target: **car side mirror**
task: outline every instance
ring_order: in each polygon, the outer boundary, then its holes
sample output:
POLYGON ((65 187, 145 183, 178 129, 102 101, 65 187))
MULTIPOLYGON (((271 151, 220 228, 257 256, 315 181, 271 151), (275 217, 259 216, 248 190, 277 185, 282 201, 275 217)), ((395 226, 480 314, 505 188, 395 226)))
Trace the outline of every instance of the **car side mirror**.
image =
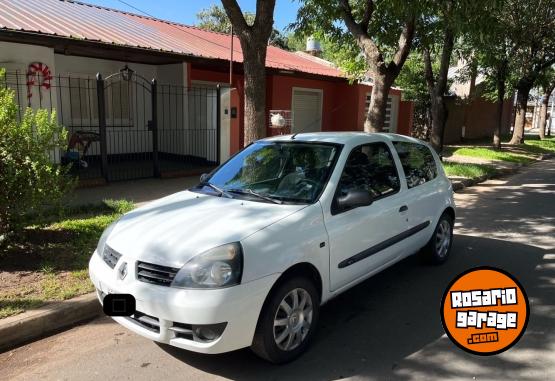
POLYGON ((360 190, 349 190, 345 195, 341 196, 336 199, 336 204, 337 210, 342 212, 364 206, 372 205, 373 199, 371 195, 370 195, 368 191, 360 190))
POLYGON ((201 174, 200 178, 200 182, 203 183, 204 183, 209 179, 210 175, 208 173, 204 173, 202 174, 201 174))

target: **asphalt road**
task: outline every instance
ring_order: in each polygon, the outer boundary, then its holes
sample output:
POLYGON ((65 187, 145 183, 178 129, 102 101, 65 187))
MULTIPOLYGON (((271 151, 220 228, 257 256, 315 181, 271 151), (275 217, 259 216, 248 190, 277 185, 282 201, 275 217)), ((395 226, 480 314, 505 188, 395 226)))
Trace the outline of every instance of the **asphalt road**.
POLYGON ((205 380, 222 379, 245 380, 328 380, 346 378, 373 380, 459 379, 470 380, 553 380, 555 371, 555 160, 534 165, 510 178, 488 182, 457 195, 458 216, 452 256, 444 266, 430 267, 420 264, 416 257, 407 259, 340 296, 323 307, 319 332, 309 352, 295 362, 282 366, 273 366, 258 359, 247 349, 223 355, 200 355, 156 344, 130 332, 106 318, 100 318, 89 323, 0 355, 0 380, 205 380), (452 278, 466 269, 481 265, 495 266, 513 273, 525 287, 531 302, 531 316, 527 331, 518 344, 505 353, 491 357, 481 357, 468 354, 455 347, 445 335, 440 321, 439 306, 443 291, 452 278))

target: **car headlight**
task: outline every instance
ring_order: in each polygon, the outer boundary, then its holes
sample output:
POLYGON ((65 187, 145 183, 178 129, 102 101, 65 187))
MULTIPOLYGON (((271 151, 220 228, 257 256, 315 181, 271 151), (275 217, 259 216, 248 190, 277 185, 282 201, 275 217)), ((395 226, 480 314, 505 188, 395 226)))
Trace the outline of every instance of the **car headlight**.
POLYGON ((112 222, 104 231, 101 236, 97 245, 96 252, 102 257, 103 252, 108 238, 111 233, 119 220, 115 220, 117 221, 112 222))
POLYGON ((243 269, 243 257, 241 244, 236 242, 216 247, 194 257, 181 268, 176 275, 172 283, 172 287, 189 288, 220 288, 232 286, 240 283, 243 269))

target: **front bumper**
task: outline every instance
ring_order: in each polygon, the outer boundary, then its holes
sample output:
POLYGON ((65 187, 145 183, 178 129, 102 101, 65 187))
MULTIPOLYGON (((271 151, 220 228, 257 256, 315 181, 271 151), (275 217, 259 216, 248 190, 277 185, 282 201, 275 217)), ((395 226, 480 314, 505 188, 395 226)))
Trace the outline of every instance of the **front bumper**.
POLYGON ((136 319, 128 317, 113 317, 114 320, 132 331, 152 340, 200 353, 222 353, 246 347, 251 345, 260 312, 265 299, 280 274, 275 274, 243 284, 227 288, 210 290, 199 290, 181 289, 150 284, 139 281, 136 276, 136 261, 122 256, 113 270, 94 252, 89 264, 89 274, 101 302, 106 293, 128 293, 136 298, 136 310, 147 317, 142 320, 155 324, 142 324, 136 319), (200 342, 185 338, 177 332, 184 326, 198 324, 216 324, 226 322, 227 326, 219 338, 209 342, 200 342), (123 261, 127 262, 128 273, 123 280, 118 277, 118 270, 123 261))

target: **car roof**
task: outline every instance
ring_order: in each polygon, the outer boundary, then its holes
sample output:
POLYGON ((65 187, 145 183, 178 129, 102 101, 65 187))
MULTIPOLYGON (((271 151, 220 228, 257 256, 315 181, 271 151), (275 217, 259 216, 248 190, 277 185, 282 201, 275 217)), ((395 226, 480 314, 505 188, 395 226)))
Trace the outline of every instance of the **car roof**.
POLYGON ((352 131, 353 132, 325 132, 303 133, 275 136, 263 139, 263 141, 285 141, 308 142, 316 142, 337 143, 347 145, 352 145, 363 144, 368 142, 389 141, 404 141, 423 144, 424 142, 415 138, 392 133, 372 133, 352 131))

